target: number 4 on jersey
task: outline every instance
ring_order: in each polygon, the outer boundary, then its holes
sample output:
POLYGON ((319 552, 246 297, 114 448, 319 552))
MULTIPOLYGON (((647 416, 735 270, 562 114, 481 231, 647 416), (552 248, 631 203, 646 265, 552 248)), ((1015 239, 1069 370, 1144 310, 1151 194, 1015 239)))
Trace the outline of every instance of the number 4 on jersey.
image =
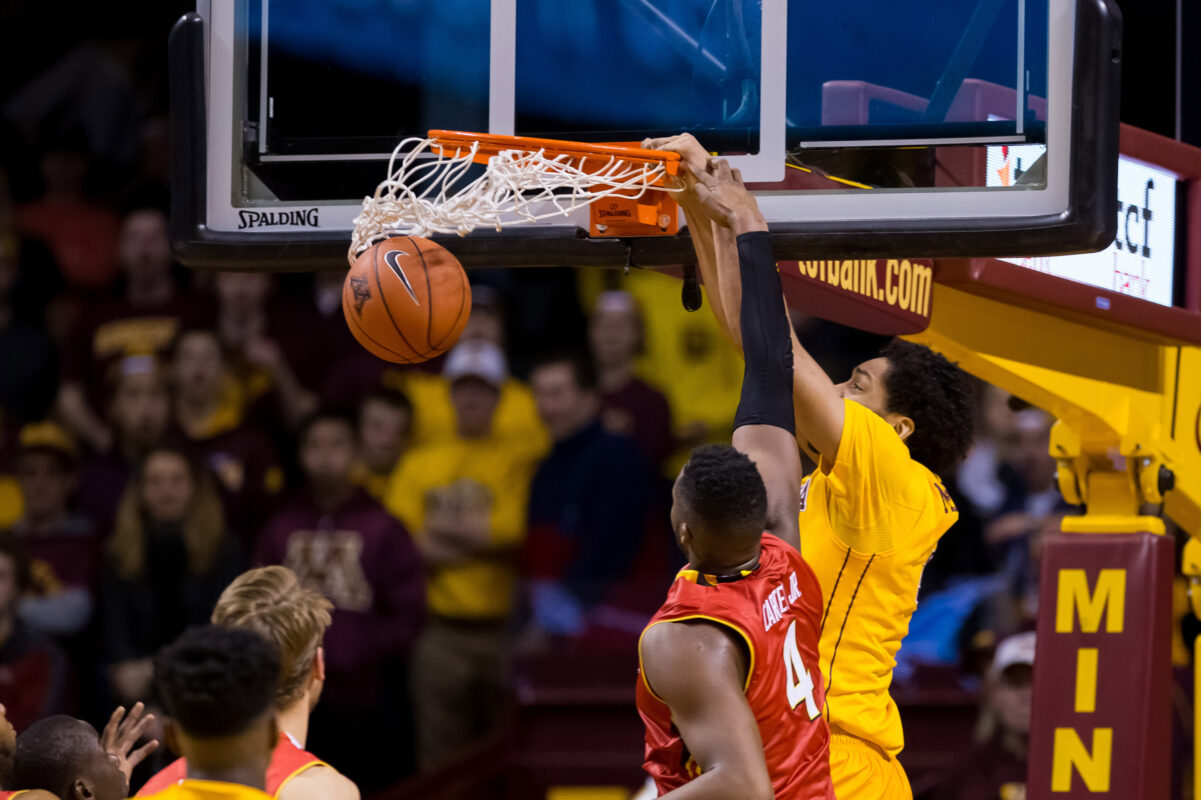
POLYGON ((814 696, 814 684, 803 662, 797 642, 796 623, 794 619, 788 628, 783 648, 786 671, 786 688, 788 701, 794 710, 801 702, 806 704, 806 711, 810 720, 817 718, 821 713, 814 696))

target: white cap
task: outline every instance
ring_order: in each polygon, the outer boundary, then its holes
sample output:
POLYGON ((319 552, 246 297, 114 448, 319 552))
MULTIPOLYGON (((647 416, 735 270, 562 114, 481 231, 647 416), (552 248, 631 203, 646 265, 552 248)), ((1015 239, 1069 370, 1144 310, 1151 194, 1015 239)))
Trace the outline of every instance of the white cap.
POLYGON ((498 346, 490 342, 479 340, 471 340, 459 344, 450 351, 443 372, 445 379, 451 383, 464 377, 476 377, 498 388, 502 386, 507 378, 507 362, 504 354, 498 346))
POLYGON ((610 290, 604 292, 599 296, 595 307, 597 311, 612 312, 632 312, 637 310, 636 302, 630 293, 622 290, 610 290))
POLYGON ((158 370, 158 362, 154 355, 131 355, 125 357, 119 362, 118 367, 119 374, 123 377, 132 375, 153 374, 158 370))
POLYGON ((1019 665, 1033 666, 1035 658, 1036 632, 1027 632, 1010 636, 1001 641, 996 650, 990 670, 992 675, 998 676, 1006 669, 1012 666, 1019 665))
POLYGON ((1024 409, 1016 413, 1014 418, 1016 430, 1031 432, 1045 431, 1051 424, 1052 420, 1049 414, 1042 409, 1033 407, 1024 409))

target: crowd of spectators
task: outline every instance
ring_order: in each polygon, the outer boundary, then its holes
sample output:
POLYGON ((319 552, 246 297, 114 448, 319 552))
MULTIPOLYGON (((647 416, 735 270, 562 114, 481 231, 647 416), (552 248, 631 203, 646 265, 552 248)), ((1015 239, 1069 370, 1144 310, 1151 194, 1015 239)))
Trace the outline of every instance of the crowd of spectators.
MULTIPOLYGON (((326 692, 314 716, 310 747, 369 790, 442 761, 504 722, 513 655, 586 647, 631 647, 679 564, 666 521, 670 482, 693 445, 728 440, 743 367, 707 312, 690 314, 681 307, 679 281, 663 275, 563 269, 473 271, 474 310, 460 342, 448 356, 418 367, 387 365, 357 347, 341 320, 341 274, 195 273, 174 263, 168 238, 164 98, 159 63, 165 27, 140 37, 110 30, 7 78, 0 113, 0 576, 0 699, 18 730, 54 712, 102 721, 115 703, 151 702, 152 657, 190 625, 205 623, 225 585, 248 565, 284 564, 333 603, 333 622, 325 642, 326 692)), ((982 383, 978 442, 967 460, 946 482, 962 515, 929 564, 911 639, 901 653, 900 682, 934 662, 985 678, 1002 719, 1017 716, 1007 686, 1028 684, 1025 655, 986 671, 996 641, 1033 625, 1041 538, 1065 515, 1047 452, 1051 418, 982 383)), ((882 340, 813 319, 796 319, 798 334, 839 381, 882 340)))

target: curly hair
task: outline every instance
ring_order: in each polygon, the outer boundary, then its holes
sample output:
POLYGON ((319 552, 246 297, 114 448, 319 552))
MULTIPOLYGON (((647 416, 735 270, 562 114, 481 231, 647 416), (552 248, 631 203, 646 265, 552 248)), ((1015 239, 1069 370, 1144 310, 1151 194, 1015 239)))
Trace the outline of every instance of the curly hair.
POLYGON ((899 339, 891 340, 879 354, 890 362, 884 378, 888 410, 908 417, 914 421, 914 431, 906 441, 911 457, 935 473, 940 475, 953 468, 965 457, 972 444, 976 410, 972 389, 966 374, 955 364, 926 346, 899 339))
POLYGON ((767 503, 766 488, 756 466, 747 455, 728 445, 704 445, 694 449, 678 480, 679 496, 688 509, 700 519, 711 532, 738 536, 760 536, 766 524, 767 503))
POLYGON ((260 635, 250 630, 209 626, 190 628, 172 644, 162 649, 154 659, 156 688, 165 709, 186 734, 200 738, 218 738, 239 734, 272 707, 280 670, 278 651, 260 635))

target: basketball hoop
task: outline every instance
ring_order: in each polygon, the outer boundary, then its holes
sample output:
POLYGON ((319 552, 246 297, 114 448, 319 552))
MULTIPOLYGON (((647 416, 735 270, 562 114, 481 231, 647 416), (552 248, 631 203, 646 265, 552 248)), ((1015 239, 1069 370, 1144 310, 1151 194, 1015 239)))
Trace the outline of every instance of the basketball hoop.
POLYGON ((466 235, 478 227, 501 228, 566 215, 587 206, 591 209, 591 236, 641 236, 674 234, 679 226, 670 178, 679 171, 679 154, 620 144, 593 144, 534 138, 432 130, 427 138, 413 137, 400 142, 389 160, 388 175, 372 196, 364 198, 361 213, 355 218, 349 260, 376 242, 392 236, 428 236, 436 233, 466 235), (485 164, 484 174, 466 183, 467 171, 473 162, 485 164))

